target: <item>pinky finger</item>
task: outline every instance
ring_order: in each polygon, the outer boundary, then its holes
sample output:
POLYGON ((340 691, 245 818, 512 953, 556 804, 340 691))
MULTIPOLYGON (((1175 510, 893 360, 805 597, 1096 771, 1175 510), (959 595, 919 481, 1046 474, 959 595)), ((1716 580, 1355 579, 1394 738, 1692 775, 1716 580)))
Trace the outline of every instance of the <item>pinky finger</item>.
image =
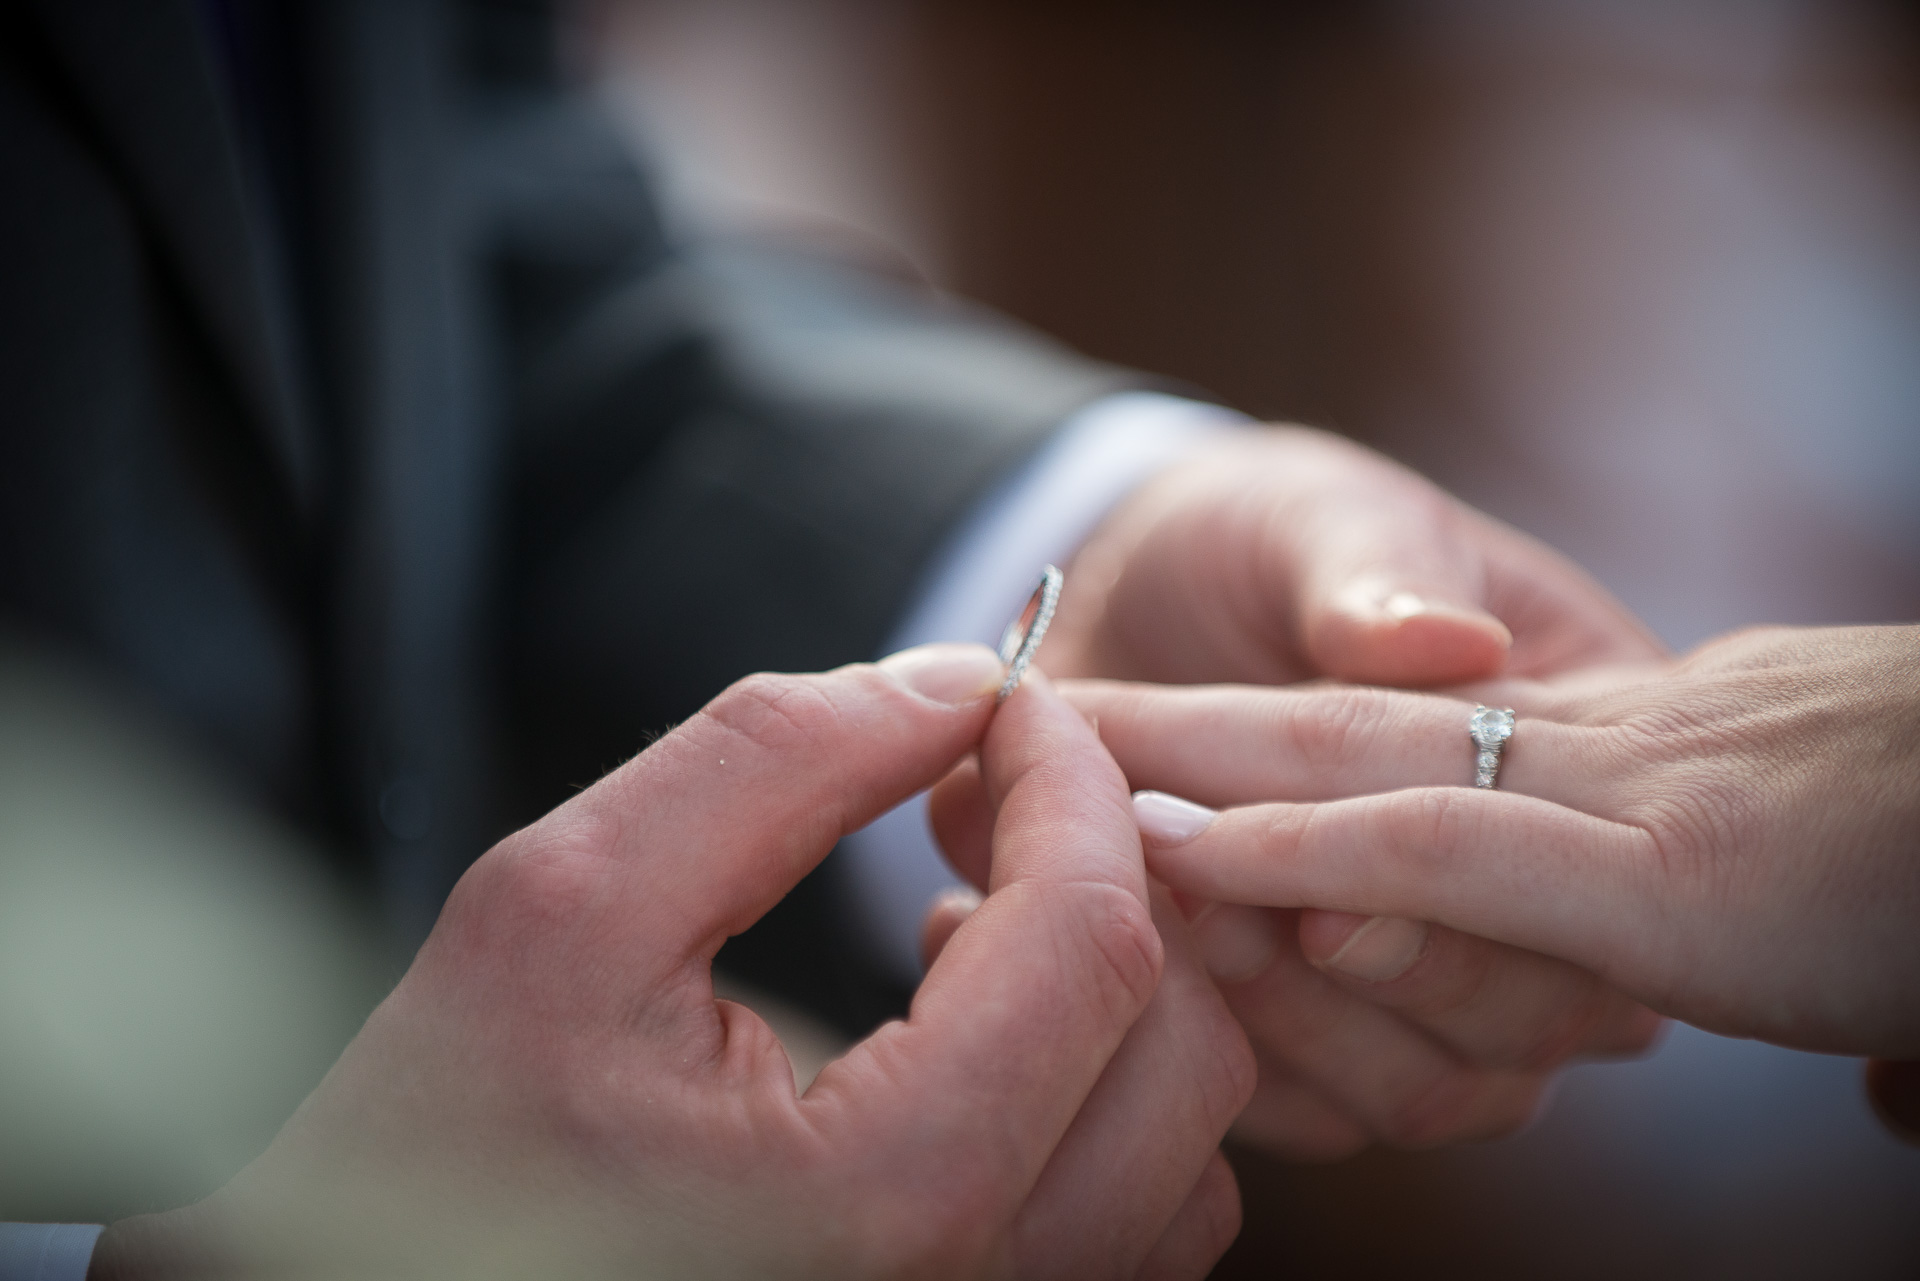
POLYGON ((1142 1281, 1184 1281, 1207 1276, 1240 1232, 1242 1217, 1241 1203, 1236 1179, 1226 1159, 1216 1150, 1183 1204, 1148 1254, 1136 1276, 1142 1281))

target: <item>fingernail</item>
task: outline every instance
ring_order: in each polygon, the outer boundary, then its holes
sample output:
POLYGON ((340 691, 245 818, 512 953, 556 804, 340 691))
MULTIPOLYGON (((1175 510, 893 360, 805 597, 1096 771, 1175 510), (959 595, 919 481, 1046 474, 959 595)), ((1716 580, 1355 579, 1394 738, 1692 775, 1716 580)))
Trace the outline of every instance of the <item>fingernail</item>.
POLYGON ((1132 799, 1137 824, 1141 832, 1157 845, 1178 845, 1191 839, 1205 829, 1217 815, 1217 811, 1162 792, 1143 790, 1134 793, 1132 799))
POLYGON ((1339 949, 1321 963, 1325 967, 1364 981, 1382 983, 1396 979, 1408 971, 1424 952, 1429 930, 1425 923, 1401 918, 1373 917, 1361 924, 1339 949))
POLYGON ((1279 945, 1278 933, 1267 910, 1246 905, 1226 904, 1207 914, 1195 927, 1196 942, 1206 969, 1216 980, 1227 983, 1245 982, 1264 972, 1272 962, 1279 945))
POLYGON ((1501 621, 1483 609, 1447 601, 1431 599, 1410 591, 1400 590, 1388 593, 1378 606, 1379 610, 1395 623, 1401 623, 1417 617, 1454 619, 1482 628, 1497 630, 1511 639, 1511 633, 1501 621))
POLYGON ((932 909, 951 913, 962 918, 970 916, 984 901, 982 894, 972 886, 961 885, 949 887, 939 892, 933 900, 932 909))
POLYGON ((1382 608, 1387 615, 1397 621, 1401 621, 1413 616, 1429 612, 1431 608, 1429 603, 1414 593, 1402 591, 1390 594, 1383 603, 1382 608))
POLYGON ((911 690, 936 702, 958 705, 998 690, 1005 676, 1005 668, 994 652, 984 646, 972 644, 935 643, 906 649, 880 660, 878 667, 911 690))

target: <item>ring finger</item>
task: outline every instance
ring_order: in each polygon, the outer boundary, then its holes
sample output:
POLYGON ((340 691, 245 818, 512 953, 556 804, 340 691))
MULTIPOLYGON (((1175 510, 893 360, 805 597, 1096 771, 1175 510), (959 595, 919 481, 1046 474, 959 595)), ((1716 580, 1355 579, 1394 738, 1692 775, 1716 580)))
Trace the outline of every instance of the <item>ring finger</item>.
MULTIPOLYGON (((1170 687, 1107 681, 1062 681, 1058 688, 1095 726, 1134 788, 1167 792, 1212 806, 1279 801, 1331 800, 1424 786, 1468 785, 1474 779, 1475 749, 1466 729, 1473 705, 1441 695, 1339 685, 1170 687)), ((1605 784, 1607 737, 1601 730, 1541 718, 1550 696, 1543 691, 1533 699, 1539 706, 1521 706, 1519 721, 1501 756, 1498 787, 1592 813, 1607 815, 1615 806, 1605 784)), ((1526 702, 1530 687, 1515 682, 1516 700, 1526 702)))

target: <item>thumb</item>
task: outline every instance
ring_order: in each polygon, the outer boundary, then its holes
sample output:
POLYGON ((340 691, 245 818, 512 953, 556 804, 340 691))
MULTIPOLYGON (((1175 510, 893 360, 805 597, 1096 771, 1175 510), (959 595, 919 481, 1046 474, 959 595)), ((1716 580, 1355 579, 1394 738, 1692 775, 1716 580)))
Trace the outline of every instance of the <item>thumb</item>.
POLYGON ((1317 671, 1343 680, 1399 686, 1428 686, 1489 678, 1501 672, 1513 639, 1509 629, 1486 606, 1486 575, 1478 557, 1460 543, 1449 499, 1418 479, 1388 473, 1321 492, 1294 526, 1284 561, 1294 564, 1300 642, 1317 671))
POLYGON ((1375 569, 1361 572, 1303 602, 1302 621, 1306 649, 1318 670, 1343 680, 1404 687, 1443 685, 1493 677, 1502 670, 1513 639, 1506 625, 1474 601, 1474 593, 1438 574, 1375 569))

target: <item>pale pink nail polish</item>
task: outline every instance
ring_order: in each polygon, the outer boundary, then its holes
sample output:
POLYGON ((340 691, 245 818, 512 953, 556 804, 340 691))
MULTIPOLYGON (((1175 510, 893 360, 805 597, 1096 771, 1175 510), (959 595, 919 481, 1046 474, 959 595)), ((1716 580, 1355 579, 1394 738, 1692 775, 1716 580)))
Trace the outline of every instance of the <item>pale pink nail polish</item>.
POLYGON ((1132 801, 1138 827, 1149 840, 1158 845, 1178 845, 1195 837, 1209 825, 1217 815, 1217 811, 1163 792, 1144 790, 1133 794, 1132 801))

